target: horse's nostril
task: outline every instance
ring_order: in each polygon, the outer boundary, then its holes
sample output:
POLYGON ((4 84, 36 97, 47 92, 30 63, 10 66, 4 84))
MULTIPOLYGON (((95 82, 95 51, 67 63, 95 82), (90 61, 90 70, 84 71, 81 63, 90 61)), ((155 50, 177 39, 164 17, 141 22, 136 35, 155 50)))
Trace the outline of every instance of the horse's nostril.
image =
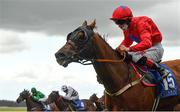
POLYGON ((60 58, 61 56, 61 58, 67 56, 63 53, 56 53, 55 56, 56 58, 60 58))

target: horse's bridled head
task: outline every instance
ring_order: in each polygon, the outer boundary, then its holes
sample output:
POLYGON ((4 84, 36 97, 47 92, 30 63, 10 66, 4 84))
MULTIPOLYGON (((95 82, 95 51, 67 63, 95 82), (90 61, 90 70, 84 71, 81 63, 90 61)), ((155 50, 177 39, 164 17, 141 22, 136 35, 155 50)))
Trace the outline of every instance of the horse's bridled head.
POLYGON ((23 101, 24 99, 22 95, 22 94, 21 92, 19 96, 16 100, 16 102, 19 103, 23 101))
POLYGON ((86 21, 85 21, 82 26, 79 27, 75 30, 67 35, 67 41, 65 45, 59 50, 55 53, 55 55, 57 62, 61 65, 65 67, 67 67, 69 63, 74 62, 78 62, 78 61, 83 59, 84 58, 89 58, 90 54, 89 49, 91 43, 91 39, 94 33, 93 30, 95 26, 95 21, 89 25, 88 26, 86 21))
POLYGON ((24 91, 20 93, 18 98, 17 98, 16 102, 19 103, 26 99, 30 94, 28 90, 24 90, 24 91))

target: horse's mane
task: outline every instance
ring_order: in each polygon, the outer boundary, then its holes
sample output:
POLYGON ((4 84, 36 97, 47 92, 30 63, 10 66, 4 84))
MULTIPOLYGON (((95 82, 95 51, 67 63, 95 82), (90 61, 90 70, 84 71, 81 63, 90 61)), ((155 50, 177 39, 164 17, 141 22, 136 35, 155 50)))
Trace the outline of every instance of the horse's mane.
POLYGON ((106 45, 113 51, 114 51, 114 50, 105 39, 106 38, 103 38, 99 33, 95 33, 101 38, 99 39, 103 40, 106 45))
POLYGON ((22 91, 29 95, 31 95, 29 91, 24 89, 24 91, 22 91))

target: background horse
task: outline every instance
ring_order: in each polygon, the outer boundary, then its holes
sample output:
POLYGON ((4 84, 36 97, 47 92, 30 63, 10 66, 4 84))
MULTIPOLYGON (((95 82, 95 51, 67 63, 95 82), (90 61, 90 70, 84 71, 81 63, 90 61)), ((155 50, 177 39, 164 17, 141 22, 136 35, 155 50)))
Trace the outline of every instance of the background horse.
POLYGON ((104 110, 104 95, 100 98, 99 99, 95 93, 92 95, 91 95, 89 99, 90 99, 90 101, 94 102, 96 104, 97 110, 97 111, 101 111, 104 110))
MULTIPOLYGON (((72 106, 71 102, 65 99, 60 95, 59 96, 59 92, 57 91, 52 91, 48 97, 48 102, 55 102, 55 103, 61 112, 62 111, 76 111, 76 109, 72 106)), ((88 100, 84 99, 82 100, 85 106, 85 110, 88 111, 95 111, 96 109, 96 108, 93 103, 94 102, 92 102, 88 100)))
MULTIPOLYGON (((129 64, 124 61, 125 55, 120 55, 120 57, 99 34, 94 32, 93 30, 95 27, 95 20, 88 26, 86 20, 82 25, 72 32, 68 34, 66 44, 59 50, 55 54, 56 59, 59 64, 65 67, 72 62, 77 62, 83 64, 90 64, 84 62, 91 61, 98 76, 105 88, 106 93, 105 96, 105 107, 109 110, 151 110, 156 97, 155 92, 155 87, 147 87, 139 83, 120 94, 114 94, 121 90, 127 85, 133 83, 131 82, 140 79, 134 70, 129 64)), ((160 100, 157 110, 172 110, 179 103, 180 95, 160 100)), ((178 87, 180 87, 180 60, 175 60, 173 61, 164 62, 174 73, 178 83, 178 87)))
MULTIPOLYGON (((22 91, 16 101, 18 103, 19 103, 25 100, 26 101, 27 111, 43 111, 43 107, 42 104, 41 104, 38 102, 33 101, 30 93, 28 90, 23 90, 25 91, 22 91)), ((54 111, 58 111, 58 109, 55 104, 51 103, 53 104, 50 104, 51 110, 54 111)))

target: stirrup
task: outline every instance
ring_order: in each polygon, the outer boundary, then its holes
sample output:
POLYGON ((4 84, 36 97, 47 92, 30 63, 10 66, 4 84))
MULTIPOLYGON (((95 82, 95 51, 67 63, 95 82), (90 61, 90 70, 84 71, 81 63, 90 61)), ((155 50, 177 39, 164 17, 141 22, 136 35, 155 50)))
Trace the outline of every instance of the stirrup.
POLYGON ((171 72, 164 71, 168 73, 163 74, 162 77, 163 79, 167 77, 170 73, 171 72))
POLYGON ((170 72, 165 69, 161 67, 159 71, 160 74, 163 79, 167 77, 170 73, 170 72))

